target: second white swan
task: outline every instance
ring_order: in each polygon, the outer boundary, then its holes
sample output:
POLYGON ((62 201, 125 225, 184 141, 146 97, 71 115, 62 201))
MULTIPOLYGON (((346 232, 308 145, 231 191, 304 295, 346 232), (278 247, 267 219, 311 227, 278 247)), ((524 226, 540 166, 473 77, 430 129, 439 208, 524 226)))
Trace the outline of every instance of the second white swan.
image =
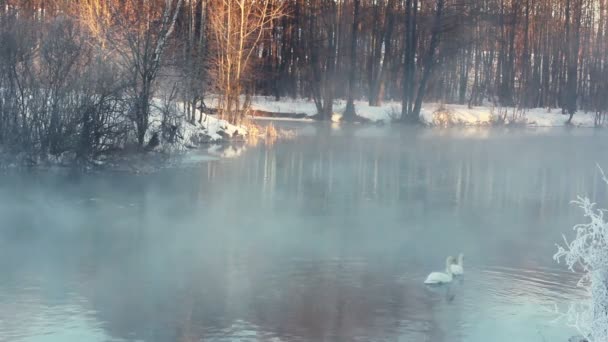
POLYGON ((453 259, 453 263, 450 265, 450 269, 453 275, 463 275, 464 273, 464 264, 463 266, 464 259, 464 255, 465 254, 461 253, 458 255, 458 259, 456 263, 453 259))

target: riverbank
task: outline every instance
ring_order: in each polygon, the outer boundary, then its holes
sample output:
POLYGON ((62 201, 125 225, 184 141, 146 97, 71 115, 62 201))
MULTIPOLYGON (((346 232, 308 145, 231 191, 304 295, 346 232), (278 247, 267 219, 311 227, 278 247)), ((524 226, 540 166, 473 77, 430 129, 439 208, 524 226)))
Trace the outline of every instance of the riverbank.
MULTIPOLYGON (((144 147, 138 146, 136 137, 131 134, 122 140, 107 140, 103 142, 111 147, 104 152, 96 152, 84 159, 77 156, 73 148, 63 153, 42 155, 24 152, 16 153, 0 146, 0 168, 27 167, 77 166, 88 169, 103 168, 136 170, 161 167, 169 161, 190 151, 209 150, 208 154, 213 157, 222 157, 238 155, 239 148, 224 151, 222 146, 263 141, 273 143, 277 139, 294 137, 293 131, 274 128, 272 120, 313 122, 317 111, 314 102, 303 99, 282 99, 278 101, 271 97, 255 96, 252 100, 252 115, 244 125, 235 126, 213 115, 197 112, 194 121, 186 120, 186 116, 180 104, 168 105, 157 99, 152 103, 148 129, 144 139, 144 147), (140 165, 132 168, 129 164, 140 165)), ((421 117, 422 123, 430 127, 440 127, 457 126, 480 128, 494 126, 508 126, 545 128, 566 126, 567 117, 558 109, 536 109, 519 111, 514 108, 498 108, 483 106, 470 108, 462 105, 447 105, 432 103, 427 103, 422 106, 421 117)), ((355 105, 357 114, 363 121, 378 124, 392 123, 399 119, 401 110, 400 102, 387 102, 380 106, 374 107, 363 101, 357 101, 355 105)), ((595 127, 606 124, 591 114, 579 113, 574 116, 571 127, 595 127)), ((340 123, 347 101, 337 100, 334 105, 334 114, 331 121, 335 124, 340 123)), ((208 102, 213 106, 213 98, 208 102)))
POLYGON ((249 120, 240 125, 234 125, 215 116, 197 112, 194 121, 187 120, 185 115, 177 104, 168 109, 157 100, 152 103, 149 121, 149 126, 145 135, 143 147, 138 145, 136 137, 131 134, 122 139, 107 139, 104 143, 112 147, 103 152, 96 152, 86 157, 78 156, 74 149, 55 154, 48 153, 44 154, 24 151, 16 151, 0 146, 0 169, 28 167, 46 168, 59 167, 76 167, 86 169, 106 169, 135 172, 148 172, 155 169, 173 165, 189 152, 205 153, 205 158, 228 158, 240 153, 243 145, 262 143, 273 143, 278 139, 290 138, 294 136, 294 132, 284 129, 276 129, 272 123, 263 126, 249 120))
MULTIPOLYGON (((510 107, 499 108, 488 105, 484 106, 470 107, 463 105, 426 103, 422 106, 420 119, 426 126, 483 126, 517 124, 522 126, 539 127, 560 127, 566 124, 568 116, 561 114, 561 109, 555 108, 551 109, 543 108, 520 110, 510 107)), ((311 120, 318 113, 314 102, 306 99, 295 99, 283 98, 277 102, 274 97, 255 96, 252 100, 252 110, 273 113, 288 113, 287 119, 292 119, 296 116, 304 120, 311 120)), ((379 106, 370 106, 367 101, 355 101, 356 114, 373 123, 390 123, 398 120, 401 114, 401 103, 395 102, 386 102, 379 106)), ((578 127, 596 127, 600 125, 605 125, 605 122, 596 122, 595 114, 580 112, 573 117, 572 125, 578 127)), ((334 114, 331 121, 336 122, 340 121, 346 107, 346 100, 336 100, 334 104, 334 114)))

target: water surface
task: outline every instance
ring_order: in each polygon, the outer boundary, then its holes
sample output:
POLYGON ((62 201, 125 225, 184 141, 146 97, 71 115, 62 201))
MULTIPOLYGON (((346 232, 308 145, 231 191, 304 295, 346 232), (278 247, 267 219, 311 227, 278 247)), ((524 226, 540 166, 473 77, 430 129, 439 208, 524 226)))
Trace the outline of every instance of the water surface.
POLYGON ((397 127, 355 127, 340 129, 325 126, 295 125, 301 135, 293 141, 229 150, 231 158, 213 160, 192 155, 182 165, 149 175, 106 173, 83 175, 60 171, 10 172, 0 177, 0 341, 303 341, 566 341, 575 331, 554 320, 553 304, 563 306, 582 295, 575 287, 576 277, 552 261, 556 243, 582 216, 569 202, 579 194, 588 194, 602 204, 608 204, 607 192, 594 165, 608 165, 608 135, 605 131, 556 129, 541 131, 469 130, 432 130, 397 127), (446 287, 428 287, 421 284, 428 272, 441 269, 447 254, 466 253, 465 277, 446 287))

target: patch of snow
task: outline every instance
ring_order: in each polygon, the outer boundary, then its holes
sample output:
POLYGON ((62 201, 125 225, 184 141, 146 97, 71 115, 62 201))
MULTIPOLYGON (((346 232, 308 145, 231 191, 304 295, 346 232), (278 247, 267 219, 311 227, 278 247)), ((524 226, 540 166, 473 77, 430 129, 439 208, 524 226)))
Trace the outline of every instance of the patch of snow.
MULTIPOLYGON (((555 127, 564 126, 568 118, 568 115, 562 115, 560 109, 554 109, 549 111, 545 108, 539 108, 519 110, 512 107, 498 108, 500 107, 482 106, 469 108, 467 105, 442 105, 435 103, 428 103, 423 105, 421 112, 421 118, 422 122, 428 125, 440 125, 437 121, 438 117, 441 113, 446 113, 452 123, 458 125, 479 126, 490 125, 502 117, 505 119, 505 123, 515 123, 533 127, 555 127)), ((580 112, 573 116, 572 125, 580 127, 595 127, 594 115, 580 112)))
POLYGON ((317 109, 314 101, 305 99, 294 99, 284 98, 278 101, 276 101, 273 97, 257 96, 252 97, 252 109, 270 112, 293 113, 302 113, 311 116, 317 114, 317 109))
MULTIPOLYGON (((257 96, 252 97, 252 109, 270 112, 281 113, 304 114, 309 116, 313 116, 317 114, 317 109, 314 101, 305 99, 297 99, 283 98, 278 101, 273 97, 257 96)), ((375 122, 380 121, 388 122, 394 113, 400 113, 401 109, 401 105, 396 102, 388 102, 378 107, 369 106, 369 103, 365 101, 355 101, 355 106, 357 114, 365 118, 375 122)), ((336 122, 340 120, 346 108, 347 101, 343 100, 336 100, 334 103, 334 113, 332 116, 332 121, 336 122)))
MULTIPOLYGON (((568 118, 567 114, 562 116, 560 109, 548 110, 544 108, 526 109, 521 111, 511 107, 499 108, 489 104, 470 108, 466 105, 462 105, 431 103, 424 103, 421 109, 420 119, 423 123, 430 126, 437 126, 445 124, 442 120, 450 120, 451 125, 474 126, 486 126, 492 124, 504 116, 506 123, 515 123, 533 127, 555 127, 564 126, 568 118)), ((255 96, 252 99, 252 109, 264 111, 297 114, 302 113, 312 117, 318 113, 313 100, 283 98, 278 101, 273 97, 255 96)), ((373 122, 390 122, 400 117, 401 111, 401 103, 393 101, 385 102, 380 106, 370 106, 367 101, 355 101, 355 108, 358 115, 373 122)), ((579 127, 595 127, 594 115, 578 111, 573 118, 572 125, 579 127)), ((334 115, 332 115, 332 122, 339 122, 346 108, 346 100, 335 100, 334 105, 334 115)), ((278 120, 274 118, 255 118, 259 120, 278 120)), ((279 119, 286 120, 301 121, 306 119, 279 119)))
POLYGON ((150 115, 150 125, 145 140, 150 141, 155 133, 159 138, 159 145, 157 148, 166 152, 178 152, 199 147, 204 144, 225 141, 233 139, 244 139, 248 133, 247 127, 241 126, 235 126, 226 121, 213 116, 202 113, 197 109, 195 117, 199 118, 202 114, 202 121, 191 122, 185 119, 185 114, 180 110, 181 106, 180 103, 171 108, 173 111, 169 117, 163 118, 163 113, 159 108, 161 108, 160 101, 156 100, 150 115), (173 133, 165 131, 175 129, 173 133), (165 120, 165 127, 163 127, 163 119, 165 120), (172 137, 169 140, 167 136, 172 137))

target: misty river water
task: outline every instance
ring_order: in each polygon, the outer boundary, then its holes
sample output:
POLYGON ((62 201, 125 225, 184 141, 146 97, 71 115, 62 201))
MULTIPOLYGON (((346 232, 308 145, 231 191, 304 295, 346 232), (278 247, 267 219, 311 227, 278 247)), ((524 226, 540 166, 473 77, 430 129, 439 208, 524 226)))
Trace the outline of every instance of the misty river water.
POLYGON ((233 158, 208 160, 192 153, 180 165, 146 175, 106 172, 84 174, 62 171, 9 171, 0 175, 0 341, 425 341, 438 342, 567 341, 576 331, 555 319, 554 304, 563 309, 583 295, 576 287, 577 276, 551 260, 563 232, 572 236, 571 225, 584 221, 580 211, 569 203, 579 194, 587 194, 602 204, 608 204, 608 191, 596 169, 596 163, 608 167, 608 131, 585 129, 515 130, 470 129, 438 130, 403 127, 355 127, 336 129, 328 126, 293 124, 300 134, 296 139, 232 150, 233 158), (443 269, 445 256, 465 252, 465 276, 446 287, 429 287, 422 284, 427 273, 443 269))

